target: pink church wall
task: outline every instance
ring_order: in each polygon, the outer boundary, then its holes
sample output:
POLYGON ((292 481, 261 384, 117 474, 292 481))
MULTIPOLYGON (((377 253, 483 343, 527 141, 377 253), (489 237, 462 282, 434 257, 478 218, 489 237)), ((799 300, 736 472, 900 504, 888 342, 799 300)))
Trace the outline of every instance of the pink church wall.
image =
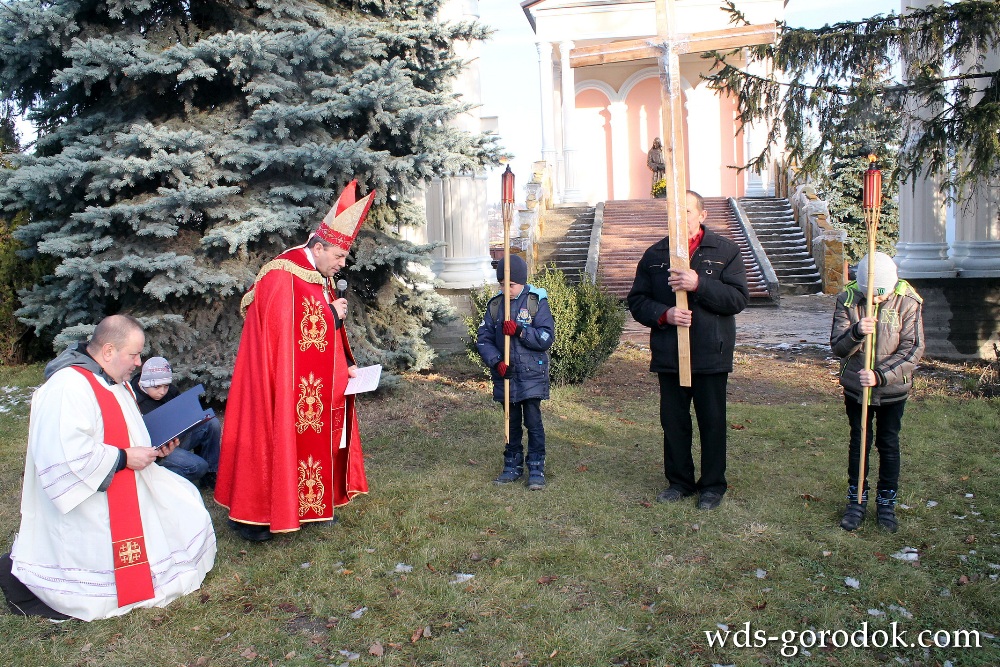
POLYGON ((579 174, 584 184, 589 199, 596 202, 608 199, 613 190, 612 132, 608 107, 610 100, 604 92, 596 89, 585 89, 576 96, 577 117, 580 122, 584 140, 580 151, 583 162, 579 174), (603 126, 599 127, 594 115, 603 120, 603 126))
MULTIPOLYGON (((642 80, 632 88, 626 99, 629 121, 629 160, 632 178, 630 182, 629 199, 649 199, 652 182, 652 175, 646 164, 647 154, 655 137, 661 137, 660 113, 661 109, 661 91, 658 77, 652 77, 642 80)), ((687 128, 687 113, 685 108, 684 115, 684 136, 685 146, 689 147, 687 128)), ((686 103, 686 96, 682 95, 682 104, 686 103)))
POLYGON ((720 98, 721 111, 720 118, 720 137, 732 137, 732 141, 723 143, 721 160, 722 176, 721 180, 723 193, 726 196, 739 197, 745 195, 745 179, 742 173, 731 167, 745 165, 745 139, 737 119, 736 104, 730 96, 720 98))
MULTIPOLYGON (((595 202, 614 198, 614 183, 613 144, 623 138, 613 136, 608 107, 610 100, 604 92, 595 88, 588 88, 577 94, 576 99, 582 142, 580 158, 582 162, 581 174, 589 199, 595 202)), ((650 199, 651 173, 646 165, 646 155, 654 138, 660 136, 660 115, 661 101, 658 77, 650 77, 633 86, 624 102, 627 106, 628 176, 628 190, 624 197, 631 199, 650 199)), ((743 164, 745 160, 744 138, 736 118, 735 104, 730 98, 721 98, 720 136, 733 138, 723 141, 719 167, 723 194, 727 196, 742 196, 745 190, 743 174, 730 167, 743 164)), ((690 142, 687 129, 686 95, 684 98, 684 132, 686 151, 686 163, 690 165, 690 142)))

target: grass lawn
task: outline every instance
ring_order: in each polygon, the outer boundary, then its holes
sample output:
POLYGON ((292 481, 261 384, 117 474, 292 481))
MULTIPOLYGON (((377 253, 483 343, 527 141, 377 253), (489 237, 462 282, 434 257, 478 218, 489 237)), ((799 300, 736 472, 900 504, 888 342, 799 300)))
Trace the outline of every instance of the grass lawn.
MULTIPOLYGON (((653 500, 664 484, 656 379, 647 373, 648 350, 624 345, 595 379, 581 386, 555 388, 543 409, 547 435, 547 490, 529 493, 522 484, 492 485, 502 458, 502 413, 490 399, 489 386, 463 357, 445 359, 434 372, 408 376, 391 395, 361 398, 362 435, 371 492, 340 511, 337 526, 312 526, 262 545, 243 543, 224 527, 224 513, 205 495, 220 535, 218 559, 201 590, 162 609, 136 611, 116 620, 56 623, 0 613, 5 665, 189 666, 326 665, 444 666, 889 665, 1000 666, 1000 553, 998 547, 1000 400, 972 397, 976 370, 929 363, 903 418, 900 532, 881 532, 871 516, 856 534, 838 528, 846 488, 847 426, 833 363, 823 352, 741 349, 730 385, 729 494, 715 512, 698 511, 693 501, 662 506, 653 500), (895 635, 914 644, 922 630, 975 644, 980 648, 879 647, 895 635), (834 647, 867 627, 868 648, 834 647), (727 646, 712 645, 706 633, 729 630, 727 646), (898 558, 908 546, 917 552, 915 562, 898 558)), ((40 382, 40 367, 0 368, 0 550, 9 550, 17 525, 30 390, 40 382)))

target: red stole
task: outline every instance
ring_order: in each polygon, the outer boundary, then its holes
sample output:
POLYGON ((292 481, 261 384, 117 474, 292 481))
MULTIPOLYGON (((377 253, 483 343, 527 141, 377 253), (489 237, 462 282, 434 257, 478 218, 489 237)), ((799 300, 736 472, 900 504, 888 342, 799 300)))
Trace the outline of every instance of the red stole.
MULTIPOLYGON (((118 607, 154 598, 152 577, 145 545, 134 470, 126 468, 114 474, 107 492, 118 607)), ((74 366, 90 383, 101 411, 104 429, 104 442, 124 450, 129 448, 129 435, 123 412, 114 394, 99 383, 91 372, 74 366)))

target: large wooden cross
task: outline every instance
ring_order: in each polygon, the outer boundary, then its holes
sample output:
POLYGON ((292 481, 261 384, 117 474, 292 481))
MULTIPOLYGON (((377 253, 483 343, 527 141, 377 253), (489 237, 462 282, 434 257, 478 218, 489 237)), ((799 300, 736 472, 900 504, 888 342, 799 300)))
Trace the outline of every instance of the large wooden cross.
MULTIPOLYGON (((752 45, 772 43, 776 38, 776 24, 772 23, 682 34, 677 33, 673 0, 656 0, 657 33, 655 37, 577 48, 570 51, 570 67, 580 67, 653 58, 658 60, 661 89, 667 212, 671 268, 689 268, 686 214, 686 173, 683 114, 680 79, 679 56, 683 54, 710 51, 724 51, 752 45)), ((681 386, 691 387, 691 363, 689 329, 677 326, 680 382, 681 386)), ((676 292, 677 308, 687 309, 687 292, 676 292)))

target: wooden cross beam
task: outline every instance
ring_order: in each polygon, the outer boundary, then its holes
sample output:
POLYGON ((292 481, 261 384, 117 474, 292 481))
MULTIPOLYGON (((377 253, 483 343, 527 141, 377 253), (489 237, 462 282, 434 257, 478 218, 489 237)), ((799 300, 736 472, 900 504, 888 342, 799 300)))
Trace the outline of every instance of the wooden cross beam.
MULTIPOLYGON (((686 193, 687 189, 679 60, 681 54, 710 51, 723 51, 741 47, 775 42, 778 30, 774 23, 684 34, 677 34, 673 0, 656 0, 657 35, 651 38, 625 41, 573 49, 570 53, 570 67, 580 67, 653 58, 658 59, 661 87, 667 213, 671 268, 689 269, 688 241, 686 214, 686 193)), ((677 326, 680 386, 691 387, 691 361, 689 329, 677 326)), ((676 292, 677 308, 688 309, 687 292, 676 292)))

